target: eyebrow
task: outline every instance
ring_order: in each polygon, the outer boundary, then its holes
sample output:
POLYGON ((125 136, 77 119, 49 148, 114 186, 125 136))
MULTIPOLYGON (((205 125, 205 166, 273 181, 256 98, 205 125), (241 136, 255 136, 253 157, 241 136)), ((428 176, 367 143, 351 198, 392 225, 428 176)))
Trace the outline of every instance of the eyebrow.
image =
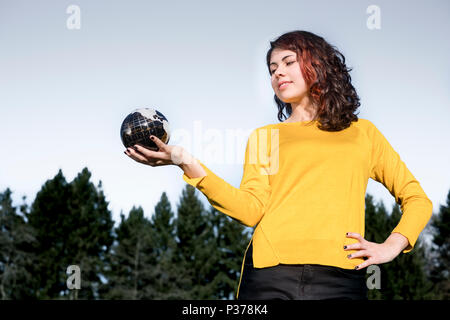
MULTIPOLYGON (((286 58, 294 55, 289 55, 284 57, 283 56, 282 61, 286 58)), ((277 63, 273 62, 269 64, 271 65, 269 66, 273 65, 277 65, 277 63)))

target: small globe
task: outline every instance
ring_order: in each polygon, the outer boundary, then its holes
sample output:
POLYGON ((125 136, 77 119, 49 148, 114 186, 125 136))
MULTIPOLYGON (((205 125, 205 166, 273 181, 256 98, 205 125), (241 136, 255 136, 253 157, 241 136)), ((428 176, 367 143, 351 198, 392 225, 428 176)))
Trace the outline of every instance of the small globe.
POLYGON ((135 144, 140 145, 154 151, 158 151, 159 149, 154 142, 150 139, 150 135, 153 135, 159 138, 163 143, 168 143, 170 138, 170 130, 169 123, 165 116, 157 110, 149 108, 139 108, 131 112, 124 120, 121 126, 120 132, 122 143, 126 148, 135 146, 135 144))

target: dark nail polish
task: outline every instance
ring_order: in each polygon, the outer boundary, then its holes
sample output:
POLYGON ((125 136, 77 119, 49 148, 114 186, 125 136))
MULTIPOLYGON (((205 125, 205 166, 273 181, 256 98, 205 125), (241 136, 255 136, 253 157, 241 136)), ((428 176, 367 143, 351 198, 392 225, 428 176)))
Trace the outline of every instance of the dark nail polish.
POLYGON ((355 269, 356 271, 358 268, 358 266, 356 266, 355 269))
POLYGON ((346 257, 349 258, 351 257, 351 254, 350 254, 346 257))
POLYGON ((348 246, 344 246, 344 249, 348 248, 346 247, 348 246))

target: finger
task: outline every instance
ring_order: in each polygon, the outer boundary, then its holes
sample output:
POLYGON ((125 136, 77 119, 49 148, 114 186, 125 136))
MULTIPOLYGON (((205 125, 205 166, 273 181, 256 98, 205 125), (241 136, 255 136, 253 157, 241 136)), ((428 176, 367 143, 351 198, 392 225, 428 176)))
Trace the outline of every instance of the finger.
POLYGON ((349 238, 353 238, 359 240, 361 242, 365 241, 365 239, 358 233, 347 232, 346 235, 349 238))
POLYGON ((148 159, 153 159, 150 161, 154 161, 156 159, 161 158, 161 152, 159 151, 153 151, 147 148, 143 147, 139 145, 134 145, 133 147, 136 151, 144 156, 148 159))
POLYGON ((344 249, 345 251, 354 250, 366 249, 364 245, 360 242, 356 242, 358 243, 349 244, 344 246, 344 249))
POLYGON ((165 155, 164 154, 164 153, 160 151, 153 151, 139 145, 134 145, 135 150, 146 158, 147 162, 152 166, 158 166, 165 165, 167 164, 165 160, 160 158, 165 155))
POLYGON ((124 152, 127 156, 131 157, 131 154, 129 149, 127 148, 124 152))
POLYGON ((369 256, 369 252, 366 250, 361 250, 359 251, 358 251, 348 255, 347 258, 350 259, 358 258, 363 257, 367 257, 369 256))
POLYGON ((129 154, 130 157, 136 161, 141 162, 145 162, 148 160, 143 155, 131 148, 127 148, 127 150, 129 154))
POLYGON ((152 166, 160 166, 165 165, 165 162, 162 160, 157 160, 156 162, 152 163, 152 166))
POLYGON ((356 270, 360 270, 365 268, 373 264, 376 264, 373 258, 370 258, 368 259, 362 263, 356 266, 355 268, 356 270))
POLYGON ((158 147, 160 150, 164 148, 165 148, 166 144, 163 142, 157 137, 153 135, 151 135, 150 138, 158 147))

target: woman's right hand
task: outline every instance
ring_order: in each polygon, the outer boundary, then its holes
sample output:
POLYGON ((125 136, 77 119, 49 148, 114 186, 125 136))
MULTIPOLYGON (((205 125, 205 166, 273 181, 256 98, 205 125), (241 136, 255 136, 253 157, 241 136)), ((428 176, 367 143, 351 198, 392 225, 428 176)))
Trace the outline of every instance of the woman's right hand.
POLYGON ((190 158, 188 154, 182 147, 178 146, 167 145, 155 136, 149 136, 152 140, 157 146, 160 149, 157 151, 153 151, 146 148, 138 145, 134 145, 133 147, 128 147, 124 153, 134 160, 140 163, 154 167, 156 166, 173 165, 177 165, 179 166, 190 161, 190 158))

